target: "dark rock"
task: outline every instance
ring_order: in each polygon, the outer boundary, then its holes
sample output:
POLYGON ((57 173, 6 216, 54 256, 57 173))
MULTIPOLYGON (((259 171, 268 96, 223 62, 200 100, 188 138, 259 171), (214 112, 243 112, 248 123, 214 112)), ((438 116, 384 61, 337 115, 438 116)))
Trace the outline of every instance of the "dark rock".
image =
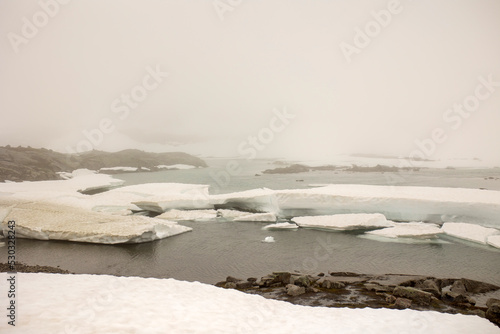
POLYGON ((235 282, 227 282, 224 286, 225 288, 232 289, 236 289, 237 286, 235 282))
POLYGON ((244 280, 240 279, 230 276, 229 275, 226 279, 226 282, 235 282, 233 283, 239 282, 244 280))
POLYGON ((288 295, 293 296, 297 296, 305 293, 306 292, 305 287, 300 287, 296 285, 290 284, 289 283, 286 287, 287 293, 288 295))
POLYGON ((291 273, 287 272, 273 272, 274 277, 273 279, 273 283, 281 283, 285 285, 291 283, 291 273))
POLYGON ((498 286, 483 282, 467 279, 463 278, 459 281, 462 281, 465 287, 467 292, 475 294, 478 293, 483 293, 500 289, 498 286))
POLYGON ((474 315, 484 318, 486 317, 486 315, 485 311, 484 311, 480 309, 473 309, 475 310, 471 310, 467 312, 470 315, 474 315))
POLYGON ((306 287, 310 286, 311 284, 312 283, 310 277, 306 275, 302 276, 297 277, 299 278, 294 279, 294 284, 299 286, 306 287))
POLYGON ((410 308, 412 303, 412 300, 404 298, 398 298, 395 300, 394 307, 398 309, 403 309, 410 308))
POLYGON ((248 283, 249 282, 252 282, 253 283, 257 281, 257 278, 251 277, 249 278, 247 278, 248 283))
POLYGON ((326 275, 324 273, 320 273, 316 276, 322 277, 326 275))
POLYGON ((485 317, 492 322, 499 326, 500 326, 500 301, 497 299, 490 298, 487 302, 488 309, 487 310, 485 314, 485 317))
POLYGON ((459 293, 460 294, 465 294, 467 291, 464 282, 461 280, 456 280, 452 285, 452 286, 450 289, 451 292, 459 293))
POLYGON ((367 283, 363 286, 369 291, 382 292, 392 292, 393 290, 394 289, 388 286, 384 286, 376 283, 367 283))
POLYGON ((464 293, 459 293, 451 291, 446 291, 442 293, 441 298, 443 301, 454 304, 467 306, 470 305, 475 305, 476 301, 464 293))
POLYGON ((307 287, 306 290, 307 293, 316 293, 320 291, 320 290, 317 289, 313 287, 307 287))
POLYGON ((432 293, 435 297, 440 298, 441 296, 441 290, 438 285, 434 280, 428 279, 422 282, 418 282, 415 287, 423 291, 432 293))
POLYGON ((394 290, 393 294, 397 297, 403 297, 411 300, 418 304, 425 305, 429 305, 432 299, 432 294, 415 288, 398 286, 394 290))
POLYGON ((328 279, 324 279, 321 284, 321 287, 327 289, 341 289, 345 288, 345 284, 341 282, 330 280, 328 279))
POLYGON ((396 303, 394 302, 398 299, 392 295, 387 295, 385 299, 387 303, 391 304, 396 303))
POLYGON ((496 304, 500 304, 500 299, 493 298, 489 298, 486 303, 486 305, 489 309, 492 305, 496 304))
POLYGON ((215 286, 220 287, 225 287, 226 281, 221 281, 223 282, 217 282, 215 285, 215 286))
POLYGON ((246 281, 235 282, 237 290, 238 289, 248 289, 253 287, 253 282, 247 281, 246 281))

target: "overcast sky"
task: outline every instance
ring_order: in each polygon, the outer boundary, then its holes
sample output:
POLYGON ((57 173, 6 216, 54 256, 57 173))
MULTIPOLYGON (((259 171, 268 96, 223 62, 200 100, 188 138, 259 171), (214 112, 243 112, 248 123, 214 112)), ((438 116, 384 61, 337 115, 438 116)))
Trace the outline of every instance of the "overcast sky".
POLYGON ((103 150, 138 148, 153 151, 185 151, 206 156, 250 156, 253 149, 258 157, 323 158, 334 154, 366 153, 433 158, 450 157, 472 157, 500 161, 500 0, 339 1, 315 0, 219 0, 215 1, 187 0, 66 0, 16 1, 0 0, 0 132, 0 145, 26 145, 51 148, 62 152, 92 148, 103 150))

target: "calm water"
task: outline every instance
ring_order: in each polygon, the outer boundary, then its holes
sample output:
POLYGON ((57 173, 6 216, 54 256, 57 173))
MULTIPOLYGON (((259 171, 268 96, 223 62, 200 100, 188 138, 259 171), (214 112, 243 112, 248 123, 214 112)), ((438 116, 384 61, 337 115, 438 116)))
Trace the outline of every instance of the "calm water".
MULTIPOLYGON (((443 244, 406 244, 382 242, 361 238, 355 233, 330 232, 302 229, 295 231, 265 231, 261 229, 264 223, 238 223, 223 221, 210 222, 182 222, 194 231, 155 242, 131 245, 102 245, 52 241, 18 240, 17 260, 29 264, 58 266, 76 273, 88 273, 151 277, 172 277, 178 279, 214 283, 223 279, 228 275, 244 278, 262 275, 279 270, 310 272, 347 271, 378 274, 389 273, 421 274, 443 277, 466 277, 500 285, 500 250, 452 240, 443 244), (276 243, 261 243, 266 236, 274 236, 276 243)), ((387 184, 387 177, 381 173, 346 173, 320 172, 304 174, 254 176, 265 169, 274 167, 266 160, 243 166, 241 174, 231 177, 229 184, 218 184, 209 174, 222 171, 228 160, 209 160, 210 167, 205 169, 116 175, 130 184, 153 182, 210 183, 212 193, 245 190, 264 186, 275 189, 294 188, 305 188, 310 183, 342 183, 387 184)), ((405 174, 401 184, 410 185, 447 186, 495 189, 500 190, 500 180, 484 180, 485 176, 500 177, 500 170, 479 171, 475 170, 441 170, 405 174)))

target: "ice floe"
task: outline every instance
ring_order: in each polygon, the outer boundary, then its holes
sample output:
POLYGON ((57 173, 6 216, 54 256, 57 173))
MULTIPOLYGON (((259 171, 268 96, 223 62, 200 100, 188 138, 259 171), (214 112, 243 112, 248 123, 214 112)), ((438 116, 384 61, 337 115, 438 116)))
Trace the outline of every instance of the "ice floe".
MULTIPOLYGON (((48 334, 72 331, 91 333, 258 333, 266 334, 311 333, 369 333, 373 334, 400 333, 425 334, 430 333, 443 333, 466 334, 473 333, 490 334, 499 333, 499 329, 486 319, 471 315, 441 313, 432 311, 380 309, 365 308, 359 309, 303 306, 265 298, 231 289, 223 289, 206 284, 168 279, 129 277, 119 277, 103 275, 72 275, 33 273, 17 273, 20 291, 15 302, 23 308, 16 320, 15 332, 48 334)), ((0 322, 0 332, 11 332, 12 328, 5 320, 0 322)), ((0 282, 6 282, 8 273, 0 273, 0 282)), ((1 307, 6 310, 8 298, 2 298, 1 307)))
POLYGON ((217 210, 182 210, 172 209, 162 214, 155 217, 155 218, 171 220, 209 220, 217 218, 217 210))
POLYGON ((234 221, 240 221, 245 222, 243 221, 250 222, 275 222, 277 219, 276 215, 272 213, 258 213, 254 214, 250 214, 243 216, 241 216, 234 218, 234 221))
POLYGON ((264 226, 263 229, 268 230, 291 230, 291 229, 295 230, 299 228, 299 226, 298 225, 286 222, 281 222, 283 223, 277 223, 264 226))
POLYGON ((412 222, 408 223, 394 223, 394 226, 377 230, 365 232, 369 235, 374 235, 386 237, 391 238, 430 238, 435 237, 443 232, 439 226, 435 224, 430 223, 418 222, 412 222))
POLYGON ((264 238, 265 239, 261 241, 263 242, 268 243, 274 243, 275 241, 274 237, 270 236, 268 236, 264 238))
POLYGON ((295 217, 291 220, 300 227, 326 229, 341 230, 373 229, 395 226, 393 222, 387 220, 385 216, 381 214, 336 214, 338 215, 318 216, 311 216, 295 217))
POLYGON ((19 204, 14 207, 3 221, 2 225, 3 233, 7 234, 7 221, 11 219, 16 221, 16 237, 44 240, 64 240, 82 242, 110 244, 125 243, 141 243, 164 238, 192 230, 191 228, 180 225, 175 222, 139 216, 117 216, 77 209, 78 208, 40 202, 19 204))
POLYGON ((275 196, 275 191, 267 188, 262 188, 233 193, 216 195, 210 196, 210 201, 216 208, 227 209, 233 209, 254 212, 267 212, 276 213, 280 210, 275 196))
POLYGON ((500 248, 500 235, 492 235, 487 238, 487 244, 494 247, 499 248, 500 248))
POLYGON ((444 223, 442 227, 442 231, 448 235, 461 239, 474 242, 483 244, 487 244, 488 238, 492 236, 499 235, 500 231, 494 228, 489 228, 474 224, 464 223, 456 223, 444 223))
POLYGON ((275 192, 275 200, 279 209, 280 215, 290 217, 304 215, 326 215, 346 213, 372 213, 376 212, 384 214, 388 219, 396 221, 426 221, 439 223, 453 221, 473 222, 494 227, 500 225, 500 191, 481 190, 477 189, 396 186, 382 186, 347 184, 339 184, 309 189, 279 190, 275 192))
POLYGON ((220 217, 228 219, 232 219, 237 217, 246 216, 250 214, 249 212, 240 211, 236 210, 224 209, 218 209, 217 212, 220 217))

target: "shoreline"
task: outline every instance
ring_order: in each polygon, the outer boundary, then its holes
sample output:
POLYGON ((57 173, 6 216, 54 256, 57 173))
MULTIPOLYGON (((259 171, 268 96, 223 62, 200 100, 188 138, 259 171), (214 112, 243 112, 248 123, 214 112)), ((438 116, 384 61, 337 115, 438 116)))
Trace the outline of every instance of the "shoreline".
MULTIPOLYGON (((485 318, 500 328, 500 287, 489 283, 463 278, 440 278, 418 275, 393 274, 375 275, 346 272, 338 272, 320 273, 313 275, 295 272, 274 272, 261 278, 251 277, 245 280, 229 276, 224 280, 213 285, 221 288, 238 290, 245 293, 259 295, 265 298, 284 301, 297 305, 342 308, 368 308, 411 309, 421 311, 436 311, 442 313, 474 315, 485 318)), ((17 263, 15 273, 39 273, 76 274, 67 270, 51 266, 29 265, 17 263)), ((9 266, 5 263, 0 263, 0 272, 9 272, 9 266)))

